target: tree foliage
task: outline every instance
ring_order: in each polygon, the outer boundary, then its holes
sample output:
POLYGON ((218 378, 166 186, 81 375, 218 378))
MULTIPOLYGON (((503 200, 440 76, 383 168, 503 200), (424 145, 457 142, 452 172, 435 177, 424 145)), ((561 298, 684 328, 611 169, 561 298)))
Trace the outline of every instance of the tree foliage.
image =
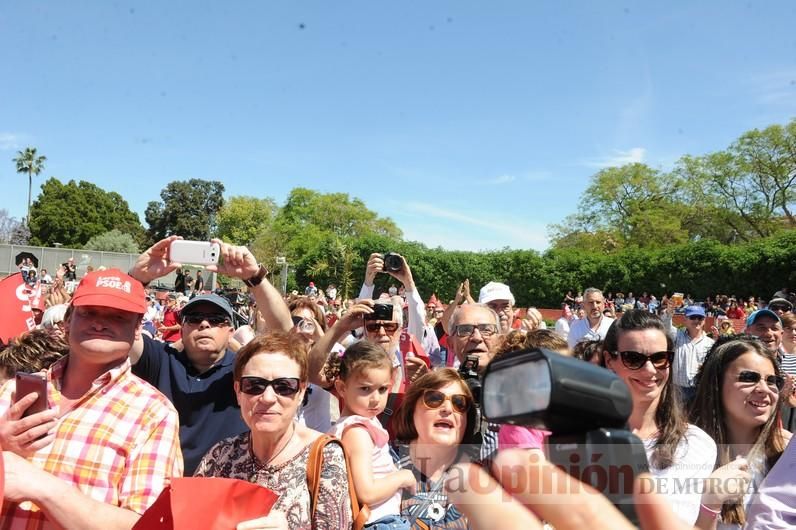
POLYGON ((228 199, 218 212, 217 219, 216 236, 225 241, 238 245, 249 245, 256 240, 259 233, 269 229, 278 210, 278 206, 272 198, 261 199, 247 196, 233 196, 228 199))
POLYGON ((0 209, 0 243, 7 244, 11 241, 13 235, 17 229, 22 223, 17 219, 10 216, 8 210, 4 209, 0 209))
POLYGON ((570 248, 590 251, 617 252, 628 247, 650 248, 682 243, 710 240, 729 244, 768 237, 783 229, 796 228, 794 205, 796 201, 796 119, 784 126, 777 125, 745 133, 725 150, 698 156, 684 155, 671 172, 663 172, 642 164, 634 164, 604 169, 592 176, 590 184, 581 197, 578 213, 549 228, 554 249, 570 248))
POLYGON ((131 235, 135 238, 143 236, 143 229, 137 215, 129 209, 127 202, 117 192, 108 192, 89 182, 71 180, 65 184, 54 178, 50 178, 42 186, 41 192, 31 208, 31 216, 30 227, 32 244, 50 246, 57 242, 68 247, 81 248, 93 237, 115 228, 131 235))
POLYGON ((145 219, 149 227, 147 233, 152 243, 171 235, 178 235, 190 240, 208 240, 216 231, 216 217, 224 202, 223 198, 224 186, 221 182, 198 179, 191 179, 187 181, 171 181, 160 193, 161 201, 150 201, 145 212, 145 219))
POLYGON ((31 199, 32 187, 32 178, 34 175, 38 176, 43 169, 46 161, 46 157, 42 155, 37 155, 37 148, 29 147, 22 151, 18 151, 17 157, 13 159, 16 165, 16 171, 19 173, 27 173, 29 182, 28 191, 27 214, 26 220, 28 225, 30 222, 31 199))
POLYGON ((92 237, 84 246, 85 249, 90 250, 125 253, 134 253, 136 254, 140 252, 139 246, 130 234, 124 233, 117 229, 112 230, 92 237))

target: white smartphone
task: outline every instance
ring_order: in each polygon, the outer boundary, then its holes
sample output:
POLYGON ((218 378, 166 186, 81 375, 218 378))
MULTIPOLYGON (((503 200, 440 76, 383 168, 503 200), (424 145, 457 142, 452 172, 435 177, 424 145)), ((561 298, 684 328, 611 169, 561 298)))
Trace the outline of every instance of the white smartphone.
POLYGON ((218 264, 220 256, 220 244, 204 241, 175 240, 171 243, 169 251, 169 261, 183 264, 208 265, 213 265, 218 264))

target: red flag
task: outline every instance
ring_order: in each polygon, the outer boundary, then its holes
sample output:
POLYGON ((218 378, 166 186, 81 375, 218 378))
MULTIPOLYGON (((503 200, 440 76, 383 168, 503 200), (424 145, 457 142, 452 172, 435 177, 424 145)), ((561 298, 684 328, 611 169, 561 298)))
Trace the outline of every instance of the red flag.
POLYGON ((11 339, 35 327, 35 322, 31 311, 30 300, 32 291, 22 278, 21 273, 15 273, 0 281, 0 340, 6 343, 11 339))
POLYGON ((132 530, 168 530, 189 528, 194 530, 233 529, 238 523, 266 516, 279 498, 274 492, 266 488, 240 480, 214 477, 188 477, 172 479, 171 485, 166 487, 152 506, 145 512, 134 526, 132 530))

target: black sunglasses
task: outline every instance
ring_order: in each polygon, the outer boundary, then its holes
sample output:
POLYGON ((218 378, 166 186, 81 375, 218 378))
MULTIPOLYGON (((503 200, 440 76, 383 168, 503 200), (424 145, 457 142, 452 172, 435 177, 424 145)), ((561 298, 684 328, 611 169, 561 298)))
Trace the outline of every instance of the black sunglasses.
POLYGON ((240 391, 248 395, 258 396, 264 393, 270 385, 276 395, 286 397, 291 397, 298 393, 300 386, 300 382, 299 378, 283 377, 272 380, 254 376, 243 376, 240 380, 240 391))
POLYGON ((460 394, 454 394, 449 396, 440 391, 434 390, 425 390, 423 393, 423 404, 430 409, 437 409, 441 407, 445 401, 450 401, 454 411, 463 414, 470 408, 470 402, 466 395, 460 394))
POLYGON ((230 325, 230 322, 228 318, 222 315, 214 314, 190 313, 182 316, 182 322, 185 324, 197 325, 205 321, 213 327, 216 327, 224 325, 230 325))
POLYGON ((705 319, 705 317, 696 315, 693 315, 687 318, 690 320, 693 321, 701 321, 705 319))
MULTIPOLYGON (((743 383, 754 384, 756 385, 763 377, 759 372, 748 370, 743 370, 738 375, 738 381, 743 383)), ((776 388, 777 392, 783 389, 785 382, 785 378, 782 376, 774 375, 770 375, 765 378, 766 385, 772 389, 776 388)))
POLYGON ((773 311, 780 311, 787 312, 791 310, 790 306, 774 304, 776 305, 769 305, 768 308, 769 309, 773 311))
POLYGON ((634 351, 611 352, 614 357, 619 356, 624 366, 631 370, 637 370, 643 367, 648 360, 653 366, 653 367, 660 370, 668 368, 672 363, 674 356, 674 352, 668 351, 662 351, 653 353, 648 355, 634 351))
POLYGON ((377 333, 382 326, 387 333, 394 333, 398 328, 398 322, 369 322, 365 324, 365 326, 368 332, 377 333))

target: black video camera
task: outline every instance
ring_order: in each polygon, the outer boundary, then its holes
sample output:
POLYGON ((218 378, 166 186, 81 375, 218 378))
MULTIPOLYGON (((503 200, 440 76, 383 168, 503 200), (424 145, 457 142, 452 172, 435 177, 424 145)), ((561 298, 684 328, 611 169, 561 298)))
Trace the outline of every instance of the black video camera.
POLYGON ((641 440, 627 429, 627 421, 632 410, 632 398, 626 385, 613 373, 603 368, 544 349, 510 352, 490 362, 483 377, 482 412, 490 422, 520 425, 549 430, 553 433, 547 440, 548 459, 575 478, 590 485, 608 497, 632 523, 639 525, 632 498, 633 483, 637 475, 649 470, 645 449, 641 440))

